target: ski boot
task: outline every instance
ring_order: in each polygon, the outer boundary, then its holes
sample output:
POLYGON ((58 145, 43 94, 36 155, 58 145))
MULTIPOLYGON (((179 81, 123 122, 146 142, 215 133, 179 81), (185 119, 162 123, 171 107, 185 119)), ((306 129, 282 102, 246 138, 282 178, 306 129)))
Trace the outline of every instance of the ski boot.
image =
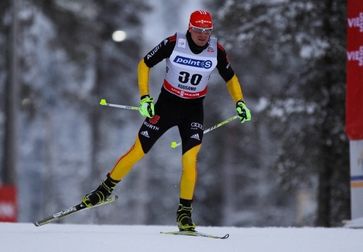
POLYGON ((100 186, 97 187, 97 189, 87 194, 83 197, 82 202, 84 204, 88 207, 96 205, 103 202, 104 201, 110 196, 115 187, 119 181, 112 179, 108 173, 106 180, 103 181, 100 186))
POLYGON ((178 227, 180 231, 190 231, 194 232, 195 230, 196 225, 193 223, 191 215, 192 215, 192 207, 190 206, 185 206, 181 204, 179 204, 177 212, 177 221, 178 227))

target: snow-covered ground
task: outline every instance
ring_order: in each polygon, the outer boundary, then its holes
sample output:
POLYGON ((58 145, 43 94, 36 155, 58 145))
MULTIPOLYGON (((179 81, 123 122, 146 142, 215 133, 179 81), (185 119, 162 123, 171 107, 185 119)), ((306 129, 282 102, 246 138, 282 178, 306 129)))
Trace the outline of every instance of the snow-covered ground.
POLYGON ((333 228, 280 228, 276 227, 256 228, 210 227, 199 227, 200 231, 216 234, 230 233, 230 237, 225 240, 216 240, 207 238, 163 235, 159 231, 172 231, 176 227, 164 226, 88 225, 53 224, 37 227, 29 223, 0 223, 0 251, 13 252, 56 252, 79 251, 91 252, 110 251, 135 252, 156 251, 160 252, 169 251, 175 252, 196 251, 201 252, 206 251, 211 252, 215 251, 222 252, 236 251, 241 252, 358 252, 363 251, 363 229, 333 228))

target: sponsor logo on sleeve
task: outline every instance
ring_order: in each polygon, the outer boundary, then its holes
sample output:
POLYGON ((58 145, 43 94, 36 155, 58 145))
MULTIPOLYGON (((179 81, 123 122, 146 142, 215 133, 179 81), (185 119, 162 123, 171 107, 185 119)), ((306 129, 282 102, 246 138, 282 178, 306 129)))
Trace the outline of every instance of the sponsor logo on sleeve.
POLYGON ((159 44, 153 49, 148 53, 146 59, 148 60, 149 59, 154 55, 155 55, 156 52, 161 48, 162 44, 161 42, 160 44, 159 44))

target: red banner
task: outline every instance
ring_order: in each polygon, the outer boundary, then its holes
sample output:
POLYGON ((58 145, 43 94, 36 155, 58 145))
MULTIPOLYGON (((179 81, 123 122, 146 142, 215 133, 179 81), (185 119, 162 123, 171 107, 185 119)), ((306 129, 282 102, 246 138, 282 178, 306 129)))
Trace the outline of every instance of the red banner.
POLYGON ((347 69, 346 102, 346 132, 350 140, 358 140, 363 139, 363 0, 348 0, 347 36, 347 69))
POLYGON ((16 188, 13 186, 0 186, 0 222, 16 222, 17 220, 17 213, 16 188))

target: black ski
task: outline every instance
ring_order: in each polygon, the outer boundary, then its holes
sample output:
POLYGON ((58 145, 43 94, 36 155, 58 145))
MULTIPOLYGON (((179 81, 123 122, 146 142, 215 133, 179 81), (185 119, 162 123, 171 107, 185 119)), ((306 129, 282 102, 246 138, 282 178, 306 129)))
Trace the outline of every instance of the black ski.
POLYGON ((61 219, 65 217, 73 214, 80 211, 85 209, 89 209, 109 204, 117 200, 118 196, 116 195, 111 195, 107 200, 103 202, 93 206, 89 207, 87 207, 84 203, 80 203, 67 209, 60 211, 50 216, 38 221, 34 222, 34 225, 37 226, 41 226, 61 219))
POLYGON ((201 237, 217 239, 227 239, 229 236, 229 234, 221 235, 223 236, 209 234, 197 231, 172 231, 168 232, 160 232, 161 234, 176 235, 190 236, 201 237))

